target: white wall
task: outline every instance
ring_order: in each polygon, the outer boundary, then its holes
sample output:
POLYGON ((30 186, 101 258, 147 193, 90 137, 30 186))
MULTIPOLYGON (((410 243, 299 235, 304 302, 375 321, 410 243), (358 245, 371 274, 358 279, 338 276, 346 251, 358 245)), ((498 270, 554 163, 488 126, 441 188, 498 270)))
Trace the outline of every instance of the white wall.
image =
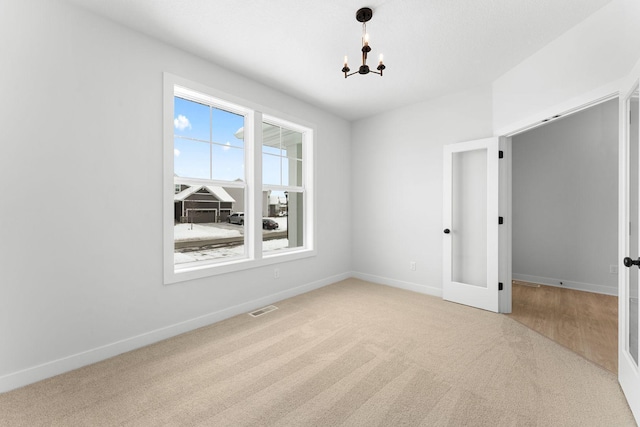
POLYGON ((617 295, 617 275, 610 274, 609 265, 619 265, 617 252, 618 126, 618 100, 614 99, 516 136, 512 138, 513 240, 513 278, 552 285, 591 291, 617 295))
POLYGON ((636 0, 614 0, 594 14, 503 75, 493 83, 494 111, 493 121, 495 134, 502 135, 527 126, 558 113, 570 110, 600 97, 612 94, 618 90, 618 80, 626 76, 637 61, 640 48, 640 3, 636 0))
POLYGON ((443 145, 490 136, 492 132, 491 123, 491 87, 483 87, 395 110, 391 112, 355 122, 352 129, 352 153, 353 269, 358 277, 441 296, 442 256, 443 145), (410 271, 410 261, 416 261, 416 271, 410 271))
POLYGON ((0 105, 2 153, 0 157, 0 175, 3 186, 0 233, 0 392, 240 312, 347 277, 351 265, 350 240, 350 127, 348 122, 173 48, 55 0, 3 2, 0 24, 2 66, 0 70, 0 105), (164 287, 162 269, 162 73, 166 71, 283 112, 317 125, 317 163, 333 167, 317 167, 318 256, 280 265, 280 279, 273 279, 273 267, 261 268, 164 287), (344 221, 337 221, 330 208, 335 208, 344 221))

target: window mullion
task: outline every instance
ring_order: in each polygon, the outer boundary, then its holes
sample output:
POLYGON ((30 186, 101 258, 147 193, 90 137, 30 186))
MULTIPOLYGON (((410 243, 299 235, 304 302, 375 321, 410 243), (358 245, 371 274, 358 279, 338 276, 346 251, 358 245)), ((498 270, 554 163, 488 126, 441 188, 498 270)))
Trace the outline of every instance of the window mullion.
POLYGON ((210 179, 213 179, 213 143, 212 145, 213 139, 212 137, 213 133, 213 109, 210 105, 209 108, 209 165, 210 179))
POLYGON ((282 164, 283 164, 283 156, 282 135, 282 127, 279 127, 279 166, 280 178, 279 183, 280 181, 280 185, 283 185, 283 176, 284 176, 282 164))
POLYGON ((252 220, 249 222, 247 232, 249 236, 248 242, 249 252, 249 256, 254 259, 262 259, 262 218, 263 214, 262 197, 263 193, 262 188, 262 145, 263 141, 262 126, 262 112, 258 111, 254 111, 247 116, 247 127, 251 130, 250 134, 245 142, 247 149, 247 177, 249 198, 250 216, 252 220))

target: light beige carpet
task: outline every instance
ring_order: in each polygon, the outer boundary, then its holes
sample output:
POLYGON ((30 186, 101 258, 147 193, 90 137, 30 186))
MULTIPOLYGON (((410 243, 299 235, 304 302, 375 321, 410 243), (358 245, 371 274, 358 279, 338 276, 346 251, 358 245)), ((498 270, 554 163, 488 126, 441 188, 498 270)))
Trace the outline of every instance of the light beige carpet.
POLYGON ((0 425, 19 426, 270 426, 438 426, 443 425, 530 426, 621 426, 636 425, 614 375, 507 317, 442 301, 437 298, 351 279, 276 304, 279 309, 255 319, 245 314, 0 396, 0 425))

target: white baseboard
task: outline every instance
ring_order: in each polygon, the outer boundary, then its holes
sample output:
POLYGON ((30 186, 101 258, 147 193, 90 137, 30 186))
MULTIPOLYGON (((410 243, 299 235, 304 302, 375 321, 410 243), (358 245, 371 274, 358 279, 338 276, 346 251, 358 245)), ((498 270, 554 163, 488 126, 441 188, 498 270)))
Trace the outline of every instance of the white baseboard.
POLYGON ((341 281, 351 277, 351 273, 343 273, 260 298, 182 322, 102 346, 5 375, 0 377, 0 393, 5 392, 88 365, 158 342, 201 327, 206 326, 237 315, 249 312, 255 309, 341 281))
POLYGON ((358 272, 352 272, 352 277, 366 281, 412 291, 438 297, 442 297, 442 289, 440 288, 402 281, 385 277, 374 275, 358 272))
POLYGON ((558 287, 595 293, 617 296, 618 294, 618 287, 613 287, 615 288, 600 285, 571 281, 566 280, 528 275, 512 273, 512 279, 523 281, 558 287), (561 281, 563 285, 559 285, 561 281))

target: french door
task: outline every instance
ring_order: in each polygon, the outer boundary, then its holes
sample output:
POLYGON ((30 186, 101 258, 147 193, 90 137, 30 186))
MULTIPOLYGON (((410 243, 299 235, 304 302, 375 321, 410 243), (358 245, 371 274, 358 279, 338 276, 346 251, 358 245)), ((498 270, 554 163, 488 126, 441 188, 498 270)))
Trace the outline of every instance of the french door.
POLYGON ((480 140, 453 144, 444 146, 444 182, 443 231, 444 235, 443 250, 443 299, 495 312, 499 312, 499 237, 499 138, 488 138, 480 140))
POLYGON ((622 86, 620 93, 620 116, 619 137, 620 141, 619 220, 619 251, 622 264, 620 268, 619 280, 618 311, 619 318, 618 375, 620 384, 636 419, 640 421, 640 378, 639 355, 638 289, 640 274, 640 165, 640 131, 639 84, 637 78, 622 86))

